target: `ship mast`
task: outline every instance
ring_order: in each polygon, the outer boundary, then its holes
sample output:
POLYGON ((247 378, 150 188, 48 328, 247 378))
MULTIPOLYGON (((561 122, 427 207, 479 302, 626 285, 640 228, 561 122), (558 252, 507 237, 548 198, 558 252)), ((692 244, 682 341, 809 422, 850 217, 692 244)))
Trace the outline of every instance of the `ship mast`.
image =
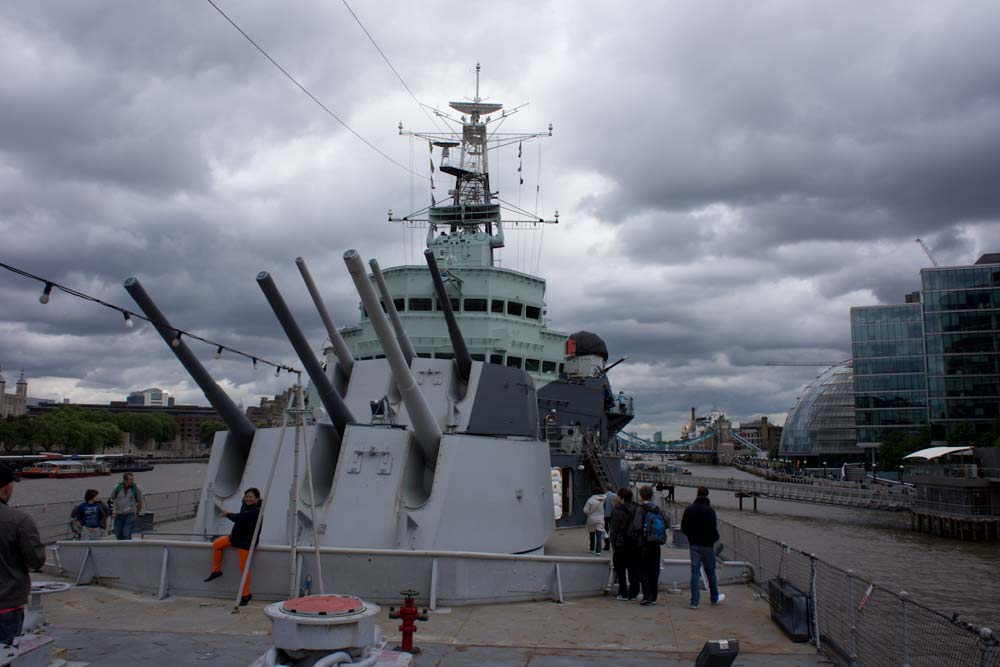
POLYGON ((490 237, 490 253, 492 265, 492 250, 503 246, 500 209, 505 208, 525 218, 506 222, 514 225, 523 224, 556 223, 559 217, 549 220, 534 216, 499 199, 490 186, 488 151, 530 140, 552 135, 552 124, 545 132, 525 133, 501 133, 498 126, 527 105, 523 104, 509 110, 503 110, 503 104, 484 100, 480 94, 480 64, 476 63, 475 98, 450 102, 449 107, 461 115, 457 118, 451 113, 434 108, 433 113, 454 129, 442 132, 404 131, 402 123, 398 124, 400 135, 420 138, 428 141, 433 159, 435 149, 441 150, 438 170, 455 178, 454 187, 448 191, 449 199, 439 203, 433 197, 431 206, 401 218, 394 218, 390 210, 389 220, 395 222, 429 224, 428 243, 430 247, 436 228, 447 227, 449 236, 484 233, 490 237))

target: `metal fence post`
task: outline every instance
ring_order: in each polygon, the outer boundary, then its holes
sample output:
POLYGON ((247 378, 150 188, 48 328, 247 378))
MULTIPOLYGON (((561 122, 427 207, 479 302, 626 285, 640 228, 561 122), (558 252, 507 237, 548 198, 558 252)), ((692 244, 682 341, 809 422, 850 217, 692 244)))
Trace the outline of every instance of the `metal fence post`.
MULTIPOLYGON (((756 533, 757 543, 757 553, 756 572, 763 572, 763 567, 761 551, 761 537, 760 533, 756 533)), ((763 575, 760 582, 757 583, 763 583, 763 575)))
POLYGON ((857 640, 856 613, 853 595, 853 570, 847 570, 847 600, 850 642, 850 663, 851 667, 855 667, 858 661, 857 648, 857 640))
POLYGON ((820 634, 818 616, 817 581, 817 559, 815 554, 810 554, 810 583, 813 612, 813 629, 815 640, 815 645, 818 652, 821 647, 820 634))
POLYGON ((900 593, 901 613, 901 645, 902 649, 901 660, 901 667, 910 667, 908 648, 908 621, 907 604, 909 596, 905 590, 900 593))

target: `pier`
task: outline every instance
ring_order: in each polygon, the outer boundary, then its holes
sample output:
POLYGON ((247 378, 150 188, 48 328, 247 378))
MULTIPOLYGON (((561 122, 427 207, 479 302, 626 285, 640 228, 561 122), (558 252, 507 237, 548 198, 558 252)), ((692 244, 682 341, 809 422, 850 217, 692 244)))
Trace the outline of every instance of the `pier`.
POLYGON ((756 510, 756 498, 763 497, 779 500, 851 507, 863 509, 891 511, 907 511, 911 509, 912 499, 906 492, 889 493, 879 489, 875 490, 827 485, 796 484, 784 482, 714 478, 653 471, 635 471, 639 482, 661 484, 668 486, 703 487, 714 490, 732 491, 742 502, 742 498, 753 498, 756 510))

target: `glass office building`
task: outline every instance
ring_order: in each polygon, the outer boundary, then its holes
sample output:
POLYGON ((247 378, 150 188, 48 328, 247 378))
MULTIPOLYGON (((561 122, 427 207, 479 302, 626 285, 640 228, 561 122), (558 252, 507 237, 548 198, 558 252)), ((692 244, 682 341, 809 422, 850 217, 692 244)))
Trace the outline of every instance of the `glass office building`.
POLYGON ((844 462, 859 460, 864 452, 857 447, 854 398, 853 362, 849 360, 828 369, 803 391, 787 417, 779 445, 779 456, 790 458, 803 465, 815 466, 822 465, 838 466, 844 462))
POLYGON ((852 308, 850 313, 854 371, 854 384, 857 436, 857 446, 865 448, 877 447, 892 429, 916 434, 927 422, 927 392, 924 349, 923 314, 921 305, 914 294, 911 304, 862 307, 852 308))
POLYGON ((971 266, 922 269, 921 274, 923 297, 923 316, 926 339, 928 402, 928 410, 932 440, 944 440, 953 425, 964 422, 971 423, 978 433, 989 430, 1000 415, 1000 254, 984 255, 976 264, 971 266))

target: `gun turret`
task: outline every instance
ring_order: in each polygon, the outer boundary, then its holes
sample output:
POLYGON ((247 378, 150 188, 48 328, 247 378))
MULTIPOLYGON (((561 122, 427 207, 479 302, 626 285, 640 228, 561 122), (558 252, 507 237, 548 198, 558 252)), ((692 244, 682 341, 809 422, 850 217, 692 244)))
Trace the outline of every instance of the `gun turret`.
POLYGON ((344 259, 365 308, 388 361, 395 382, 409 414, 414 435, 426 463, 431 469, 435 468, 442 431, 418 387, 382 308, 359 254, 353 249, 345 252, 344 259))
POLYGON ((225 463, 221 464, 216 481, 217 492, 224 496, 235 491, 240 481, 253 441, 255 430, 250 421, 214 380, 146 292, 137 278, 131 277, 124 282, 125 288, 202 391, 211 405, 221 416, 229 431, 224 447, 225 463))
POLYGON ((355 421, 354 417, 333 386, 314 354, 268 272, 261 271, 256 278, 259 285, 315 387, 336 431, 342 436, 347 424, 355 421))
POLYGON ((387 313, 390 319, 398 341, 405 358, 407 365, 411 364, 413 359, 416 355, 400 318, 392 297, 377 261, 373 258, 368 262, 380 293, 387 313))
POLYGON ((428 249, 423 252, 430 270, 436 294, 445 318, 455 357, 459 374, 464 383, 468 383, 471 371, 472 360, 456 319, 432 250, 428 249))
POLYGON ((354 359, 348 347, 331 319, 324 302, 312 278, 305 261, 302 257, 298 257, 295 261, 325 327, 336 357, 345 377, 349 377, 353 367, 354 359))

